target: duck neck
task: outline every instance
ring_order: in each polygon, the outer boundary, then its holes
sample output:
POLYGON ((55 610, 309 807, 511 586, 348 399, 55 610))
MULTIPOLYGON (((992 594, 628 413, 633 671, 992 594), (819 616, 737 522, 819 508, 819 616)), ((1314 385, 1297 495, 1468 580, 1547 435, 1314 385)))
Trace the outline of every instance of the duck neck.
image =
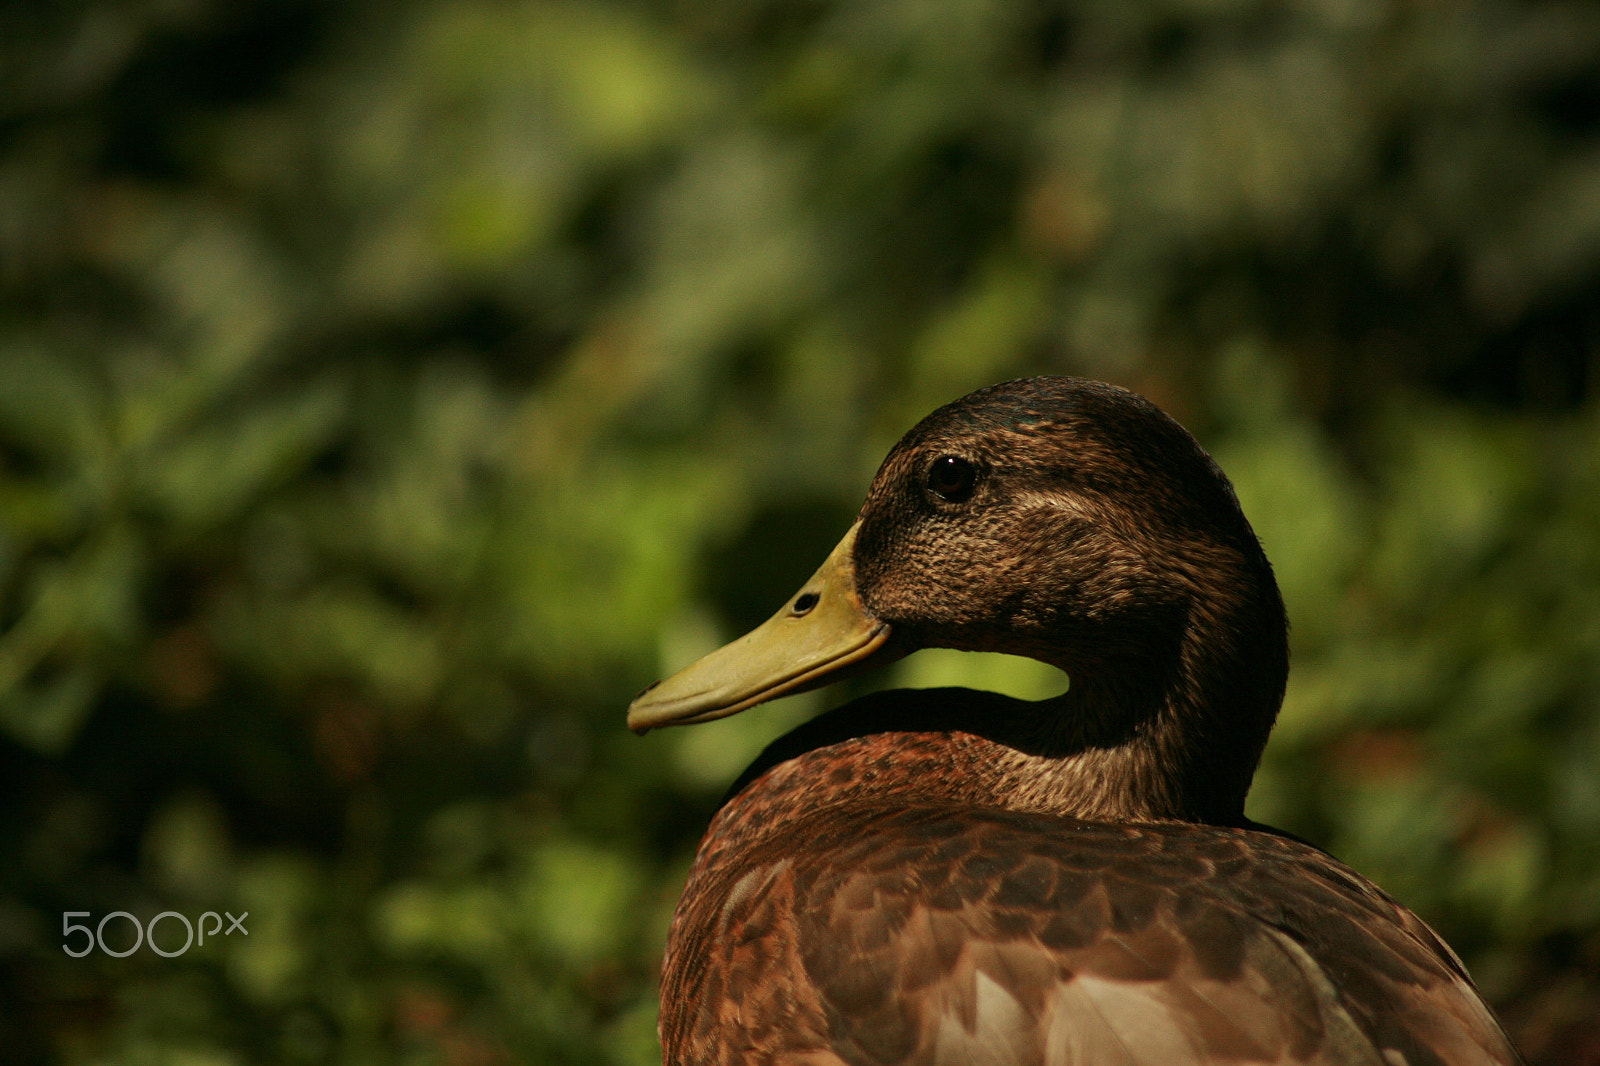
POLYGON ((873 694, 822 715, 772 744, 729 793, 728 807, 743 806, 749 792, 767 796, 778 789, 797 805, 825 805, 842 802, 955 803, 1100 821, 1186 821, 1225 825, 1244 824, 1243 801, 1279 703, 1287 664, 1280 640, 1263 640, 1259 628, 1207 625, 1203 641, 1183 626, 1162 655, 1146 640, 1137 655, 1104 653, 1087 663, 1069 664, 1070 690, 1057 698, 1034 702, 968 689, 895 690, 873 694))
POLYGON ((982 731, 995 748, 990 787, 997 805, 1099 821, 1184 821, 1226 825, 1242 824, 1244 801, 1261 747, 1254 735, 1265 737, 1265 728, 1216 728, 1217 711, 1185 682, 1185 671, 1163 672, 1143 664, 1140 668, 1117 671, 1114 683, 1092 676, 1074 680, 1072 690, 1012 718, 1006 726, 982 731))
POLYGON ((1184 591, 1141 613, 1130 627, 1083 629, 1046 641, 1046 647, 1071 650, 1072 660, 1055 662, 1072 678, 1072 687, 1043 713, 1018 716, 1015 737, 996 737, 1021 753, 1011 759, 1022 794, 1079 817, 1245 824, 1244 799, 1283 697, 1288 667, 1287 628, 1282 601, 1267 561, 1252 537, 1242 538, 1238 552, 1177 559, 1165 587, 1184 591))

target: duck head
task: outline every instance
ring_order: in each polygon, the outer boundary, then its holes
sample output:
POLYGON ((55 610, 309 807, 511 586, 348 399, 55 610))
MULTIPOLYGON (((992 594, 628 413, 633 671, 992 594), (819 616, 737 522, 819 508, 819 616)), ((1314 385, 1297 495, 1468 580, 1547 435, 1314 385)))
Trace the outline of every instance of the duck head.
POLYGON ((1286 620, 1272 571, 1226 477, 1188 432, 1148 401, 1121 388, 1082 379, 1051 377, 1013 381, 981 390, 932 412, 900 440, 879 468, 858 518, 821 568, 779 612, 757 629, 641 693, 628 712, 634 730, 715 719, 929 646, 1017 654, 1049 663, 1069 675, 1071 690, 1058 700, 1015 704, 1007 722, 962 723, 1044 756, 1119 751, 1160 766, 1171 801, 1149 805, 1156 815, 1235 819, 1282 697, 1287 668, 1286 620))

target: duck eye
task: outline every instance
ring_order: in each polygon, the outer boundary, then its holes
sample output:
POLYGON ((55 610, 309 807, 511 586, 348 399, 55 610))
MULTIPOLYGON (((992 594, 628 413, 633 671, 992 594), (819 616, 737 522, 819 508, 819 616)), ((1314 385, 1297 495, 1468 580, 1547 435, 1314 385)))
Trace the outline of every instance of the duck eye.
POLYGON ((929 469, 926 484, 929 491, 947 502, 962 502, 971 497, 978 473, 971 462, 955 456, 944 456, 935 460, 929 469))

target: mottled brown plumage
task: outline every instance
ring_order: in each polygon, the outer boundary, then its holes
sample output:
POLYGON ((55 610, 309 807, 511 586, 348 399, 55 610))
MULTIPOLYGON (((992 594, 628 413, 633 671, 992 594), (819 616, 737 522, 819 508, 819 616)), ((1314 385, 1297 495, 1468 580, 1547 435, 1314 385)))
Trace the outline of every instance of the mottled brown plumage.
POLYGON ((1060 666, 1072 680, 1065 696, 1033 703, 966 689, 884 692, 836 709, 776 742, 735 786, 707 832, 673 923, 663 977, 661 1032, 667 1064, 1084 1064, 1290 1063, 1459 1066, 1520 1061, 1453 954, 1410 912, 1322 851, 1244 819, 1243 799, 1282 696, 1287 664, 1284 612, 1271 571, 1226 479, 1188 434, 1146 401, 1102 383, 1047 377, 998 385, 939 409, 907 434, 883 463, 852 532, 798 597, 761 629, 641 695, 629 714, 635 728, 704 720, 829 680, 840 671, 928 646, 1015 652, 1060 666))

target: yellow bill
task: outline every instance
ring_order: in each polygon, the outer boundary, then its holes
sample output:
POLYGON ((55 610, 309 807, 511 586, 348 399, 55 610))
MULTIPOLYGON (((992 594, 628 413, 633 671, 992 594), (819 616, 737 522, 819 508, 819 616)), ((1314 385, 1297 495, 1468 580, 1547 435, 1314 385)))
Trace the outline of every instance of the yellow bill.
POLYGON ((843 669, 867 660, 882 649, 890 636, 890 625, 872 616, 862 605, 855 586, 853 550, 857 528, 854 524, 817 571, 777 614, 757 628, 642 692, 628 710, 628 727, 639 734, 660 726, 697 723, 725 717, 771 699, 819 687, 837 678, 843 669))

